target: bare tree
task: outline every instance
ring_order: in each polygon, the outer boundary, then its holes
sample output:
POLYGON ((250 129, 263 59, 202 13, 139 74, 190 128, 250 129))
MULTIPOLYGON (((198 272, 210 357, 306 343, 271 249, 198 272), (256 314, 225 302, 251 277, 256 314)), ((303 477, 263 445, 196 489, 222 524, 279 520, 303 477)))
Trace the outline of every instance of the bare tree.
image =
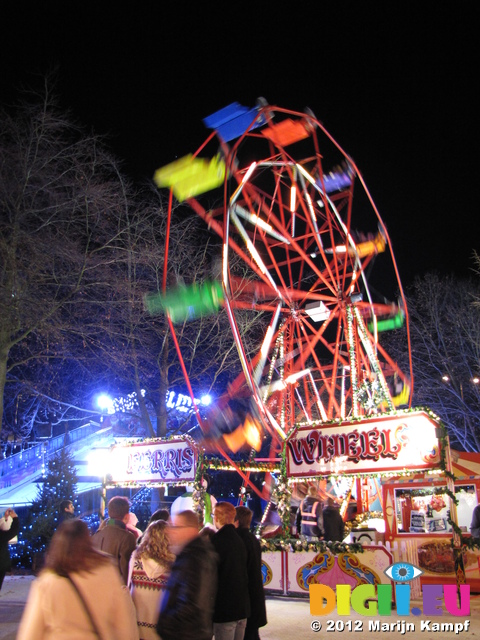
MULTIPOLYGON (((113 379, 118 382, 119 388, 135 390, 137 403, 131 410, 132 417, 137 417, 148 435, 164 437, 193 427, 191 413, 178 414, 167 407, 167 391, 177 389, 188 395, 184 374, 165 314, 149 315, 144 303, 145 295, 162 291, 165 259, 166 225, 165 208, 158 191, 142 193, 137 207, 133 207, 125 215, 124 224, 126 231, 117 247, 116 260, 113 269, 122 271, 111 277, 117 288, 99 297, 99 311, 82 326, 86 342, 93 353, 100 354, 113 379), (99 324, 97 320, 106 316, 109 322, 99 324)), ((240 365, 226 312, 221 308, 216 313, 180 323, 174 327, 187 375, 195 391, 204 393, 221 392, 240 371, 240 365)), ((199 285, 215 278, 220 249, 217 239, 210 235, 200 220, 187 210, 178 208, 174 213, 169 239, 170 258, 168 262, 167 287, 170 292, 195 283, 199 285)), ((258 316, 246 312, 242 315, 243 329, 254 338, 254 328, 260 321, 258 316)))
MULTIPOLYGON (((34 428, 85 419, 96 413, 92 400, 100 388, 119 396, 136 393, 137 403, 131 415, 142 424, 146 435, 164 435, 183 430, 192 416, 184 414, 180 421, 167 411, 167 390, 177 388, 186 393, 185 381, 166 318, 146 313, 144 295, 162 289, 166 222, 161 194, 150 186, 134 189, 119 170, 117 161, 105 149, 101 140, 86 134, 57 109, 47 90, 43 102, 23 103, 15 113, 0 114, 0 248, 2 269, 0 279, 0 414, 5 430, 27 439, 34 428)), ((195 388, 220 393, 241 369, 225 311, 216 314, 175 327, 188 375, 195 388)), ((220 250, 218 243, 194 214, 178 208, 171 229, 167 287, 203 282, 214 277, 220 250)), ((243 313, 243 332, 255 338, 253 327, 259 316, 243 313)))
MULTIPOLYGON (((475 251, 474 252, 472 258, 473 259, 474 267, 473 269, 476 274, 477 277, 480 277, 480 254, 475 251)), ((477 294, 474 294, 474 305, 478 308, 480 308, 480 296, 477 292, 477 294)))
MULTIPOLYGON (((480 323, 479 310, 474 301, 480 299, 480 286, 478 280, 462 280, 452 277, 440 277, 434 274, 417 279, 407 295, 410 323, 414 377, 414 406, 427 406, 436 413, 446 426, 453 446, 468 451, 480 451, 480 323)), ((405 353, 400 349, 393 335, 389 338, 390 349, 400 361, 405 358, 405 353)))
POLYGON ((35 422, 51 422, 67 414, 73 418, 88 415, 84 394, 90 383, 95 365, 85 362, 83 344, 74 328, 77 311, 92 296, 113 257, 115 243, 122 234, 119 213, 123 211, 125 196, 115 161, 103 150, 96 137, 85 134, 57 109, 46 87, 43 103, 36 96, 31 104, 25 100, 13 113, 4 111, 0 115, 0 300, 2 311, 0 318, 0 424, 26 438, 35 422))

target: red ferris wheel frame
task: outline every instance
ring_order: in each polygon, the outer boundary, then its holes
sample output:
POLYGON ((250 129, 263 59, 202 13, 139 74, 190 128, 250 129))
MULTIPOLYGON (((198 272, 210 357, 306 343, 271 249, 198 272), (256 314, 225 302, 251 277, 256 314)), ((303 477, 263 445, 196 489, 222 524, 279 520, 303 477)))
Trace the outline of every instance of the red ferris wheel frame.
MULTIPOLYGON (((327 424, 336 421, 393 411, 397 405, 410 406, 413 379, 406 303, 388 233, 357 166, 311 112, 301 113, 262 104, 244 115, 239 135, 225 134, 224 109, 204 121, 214 130, 192 157, 197 159, 212 143, 217 146, 216 161, 224 167, 222 204, 216 208, 207 208, 197 195, 184 200, 223 241, 222 278, 224 301, 243 371, 231 386, 227 395, 246 394, 252 398, 257 420, 272 440, 271 459, 276 455, 288 433, 299 424, 327 424), (381 327, 389 322, 393 327, 405 322, 410 371, 405 374, 380 343, 381 327), (383 271, 388 257, 399 300, 393 304, 377 298, 370 290, 368 273, 378 256, 383 271), (266 319, 263 339, 254 357, 247 357, 239 317, 243 313, 259 313, 266 319), (240 278, 230 266, 239 258, 248 275, 240 278), (369 232, 362 237, 356 225, 365 225, 369 232), (354 196, 360 200, 359 214, 354 205, 354 196)), ((173 323, 169 321, 181 362, 182 358, 173 323)), ((168 212, 168 226, 171 222, 173 198, 171 191, 168 212)), ((168 263, 168 236, 164 274, 168 263)), ((196 411, 200 426, 208 429, 196 411)), ((219 452, 230 460, 227 450, 219 452)))

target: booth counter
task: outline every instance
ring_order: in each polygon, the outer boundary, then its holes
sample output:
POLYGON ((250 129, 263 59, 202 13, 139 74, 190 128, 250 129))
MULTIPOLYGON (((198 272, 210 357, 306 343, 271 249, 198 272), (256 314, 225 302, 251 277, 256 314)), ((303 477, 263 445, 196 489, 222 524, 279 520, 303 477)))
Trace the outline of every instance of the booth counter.
POLYGON ((363 553, 333 553, 328 550, 322 551, 295 551, 291 550, 277 551, 264 551, 262 555, 262 569, 264 580, 264 587, 266 592, 277 593, 284 595, 309 596, 309 584, 324 584, 334 589, 337 584, 346 584, 351 586, 352 590, 361 584, 390 584, 391 581, 384 572, 393 562, 393 554, 383 545, 364 546, 363 553))

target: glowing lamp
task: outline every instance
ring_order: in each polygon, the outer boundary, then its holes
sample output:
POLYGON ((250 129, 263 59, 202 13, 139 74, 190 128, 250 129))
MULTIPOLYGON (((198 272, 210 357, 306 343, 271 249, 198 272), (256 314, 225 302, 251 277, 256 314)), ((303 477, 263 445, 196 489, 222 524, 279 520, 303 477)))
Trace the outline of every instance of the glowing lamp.
POLYGON ((114 414, 114 405, 113 401, 109 396, 105 394, 100 394, 97 398, 96 402, 98 407, 103 411, 105 411, 110 414, 114 414))
POLYGON ((108 450, 104 449, 92 449, 87 458, 87 475, 91 476, 95 476, 102 477, 110 470, 106 468, 106 463, 109 459, 108 454, 108 450))

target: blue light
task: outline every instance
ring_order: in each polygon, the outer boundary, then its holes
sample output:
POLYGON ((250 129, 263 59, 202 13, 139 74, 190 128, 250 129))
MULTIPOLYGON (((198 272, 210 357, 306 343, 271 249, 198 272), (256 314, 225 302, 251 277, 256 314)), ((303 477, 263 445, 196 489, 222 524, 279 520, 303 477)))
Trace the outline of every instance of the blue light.
POLYGON ((109 413, 114 413, 113 401, 109 396, 105 394, 102 394, 97 397, 96 402, 98 406, 101 410, 106 410, 108 414, 109 413))
POLYGON ((208 406, 211 404, 212 400, 211 396, 207 394, 201 397, 201 402, 204 406, 208 406))

